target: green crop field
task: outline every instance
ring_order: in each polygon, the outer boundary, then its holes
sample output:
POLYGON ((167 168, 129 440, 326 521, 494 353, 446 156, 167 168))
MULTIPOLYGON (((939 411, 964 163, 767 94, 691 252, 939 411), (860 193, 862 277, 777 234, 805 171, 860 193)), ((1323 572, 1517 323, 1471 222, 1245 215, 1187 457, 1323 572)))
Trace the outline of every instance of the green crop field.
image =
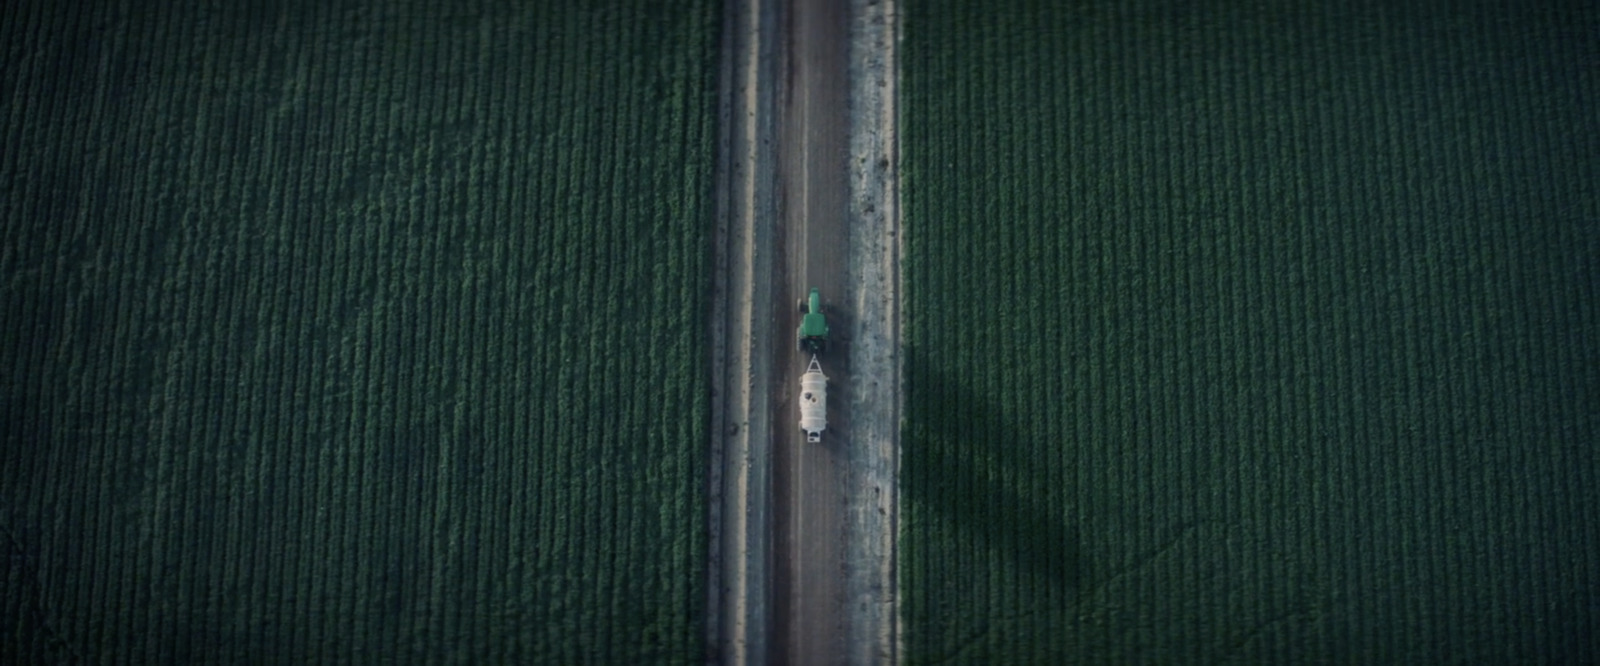
POLYGON ((908 300, 901 562, 907 659, 914 663, 1586 663, 1600 658, 1600 112, 1600 12, 1593 3, 1377 3, 959 2, 939 0, 904 6, 902 115, 908 300))
POLYGON ((709 296, 710 200, 719 6, 715 2, 357 2, 223 3, 11 2, 0 13, 0 493, 5 552, 3 663, 634 663, 704 660, 708 355, 702 329, 709 296))

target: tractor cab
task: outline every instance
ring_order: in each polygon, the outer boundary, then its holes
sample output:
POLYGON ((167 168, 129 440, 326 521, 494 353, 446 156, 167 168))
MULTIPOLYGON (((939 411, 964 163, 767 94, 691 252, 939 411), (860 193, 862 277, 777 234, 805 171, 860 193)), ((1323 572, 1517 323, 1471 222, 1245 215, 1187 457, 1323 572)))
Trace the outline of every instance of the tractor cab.
POLYGON ((827 350, 829 343, 829 330, 824 314, 819 289, 812 287, 808 298, 799 300, 798 307, 803 316, 797 332, 797 350, 813 354, 820 354, 827 350))

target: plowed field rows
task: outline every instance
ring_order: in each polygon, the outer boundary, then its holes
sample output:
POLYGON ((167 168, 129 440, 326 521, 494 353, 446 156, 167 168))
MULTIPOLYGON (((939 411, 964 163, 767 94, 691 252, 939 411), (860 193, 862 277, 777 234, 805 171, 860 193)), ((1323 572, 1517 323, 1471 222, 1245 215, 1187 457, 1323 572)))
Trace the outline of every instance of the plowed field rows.
POLYGON ((1307 2, 1202 7, 1163 2, 987 3, 930 1, 904 7, 902 114, 908 310, 901 547, 906 656, 914 663, 1435 663, 1588 662, 1600 658, 1600 458, 1600 114, 1600 13, 1592 6, 1307 2))
POLYGON ((718 5, 708 2, 358 3, 7 3, 0 11, 0 516, 5 541, 3 662, 266 663, 651 663, 704 657, 708 360, 702 332, 707 304, 718 5))

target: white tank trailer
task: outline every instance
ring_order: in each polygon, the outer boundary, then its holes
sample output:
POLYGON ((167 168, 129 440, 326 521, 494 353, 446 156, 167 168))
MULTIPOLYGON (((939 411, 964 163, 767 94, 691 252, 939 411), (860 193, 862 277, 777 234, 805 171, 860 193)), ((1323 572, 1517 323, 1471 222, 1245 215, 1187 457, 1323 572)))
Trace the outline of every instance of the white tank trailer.
POLYGON ((813 356, 806 371, 801 378, 800 408, 801 418, 799 423, 801 430, 805 432, 808 442, 820 442, 822 433, 826 427, 826 392, 827 378, 823 373, 816 356, 813 356))

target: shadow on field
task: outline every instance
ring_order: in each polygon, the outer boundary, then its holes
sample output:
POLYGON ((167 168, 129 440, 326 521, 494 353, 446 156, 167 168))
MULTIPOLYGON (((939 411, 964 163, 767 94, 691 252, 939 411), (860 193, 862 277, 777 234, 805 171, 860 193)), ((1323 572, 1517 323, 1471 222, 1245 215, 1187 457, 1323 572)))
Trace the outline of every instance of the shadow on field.
MULTIPOLYGON (((906 502, 923 510, 921 521, 953 527, 961 541, 990 549, 997 559, 1015 564, 1019 583, 1035 587, 1034 598, 1045 597, 1060 605, 1074 601, 1081 577, 1080 538, 1064 504, 1051 505, 1050 499, 1063 497, 1062 489, 1050 487, 1042 463, 1028 458, 1037 447, 1023 444, 1020 433, 1004 421, 998 404, 964 386, 961 380, 925 357, 929 354, 907 349, 906 385, 918 387, 907 401, 905 431, 902 443, 902 490, 906 502)), ((953 571, 928 570, 930 576, 950 575, 953 571)), ((929 553, 925 556, 936 561, 949 555, 929 553)), ((985 568, 980 564, 969 573, 980 576, 985 568)), ((959 571, 974 565, 955 561, 959 571)))

